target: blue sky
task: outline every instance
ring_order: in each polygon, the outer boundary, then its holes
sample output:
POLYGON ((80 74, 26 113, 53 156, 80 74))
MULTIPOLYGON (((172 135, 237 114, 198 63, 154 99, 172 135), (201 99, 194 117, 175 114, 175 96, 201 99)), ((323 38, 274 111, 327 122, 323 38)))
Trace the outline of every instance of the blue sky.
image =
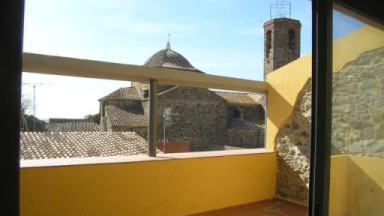
MULTIPOLYGON (((24 39, 24 52, 63 56, 130 64, 141 65, 154 53, 165 48, 169 32, 171 48, 188 59, 193 66, 209 74, 256 80, 263 80, 263 23, 270 19, 270 5, 276 2, 275 0, 172 0, 165 1, 155 0, 115 0, 111 1, 93 0, 26 0, 24 39)), ((33 84, 26 83, 42 83, 35 88, 36 108, 36 116, 41 119, 56 118, 81 118, 88 114, 96 114, 99 108, 98 99, 121 87, 128 87, 130 82, 122 82, 79 78, 39 75, 23 73, 23 95, 27 98, 33 98, 33 84)), ((300 20, 302 25, 301 34, 301 56, 311 53, 311 0, 291 0, 291 18, 300 20)))

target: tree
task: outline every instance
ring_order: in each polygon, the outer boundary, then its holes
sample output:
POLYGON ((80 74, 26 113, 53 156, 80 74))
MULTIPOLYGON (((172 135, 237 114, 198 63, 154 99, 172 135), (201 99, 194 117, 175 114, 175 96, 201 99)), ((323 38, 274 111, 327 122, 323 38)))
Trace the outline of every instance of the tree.
POLYGON ((30 115, 26 114, 30 111, 32 105, 32 101, 30 99, 23 96, 21 101, 21 105, 20 122, 20 130, 23 131, 27 131, 31 132, 40 131, 40 132, 45 131, 45 127, 46 123, 32 115, 30 115))
POLYGON ((96 114, 88 114, 84 116, 84 119, 89 120, 87 121, 93 122, 97 124, 101 123, 100 122, 100 114, 98 113, 96 114))

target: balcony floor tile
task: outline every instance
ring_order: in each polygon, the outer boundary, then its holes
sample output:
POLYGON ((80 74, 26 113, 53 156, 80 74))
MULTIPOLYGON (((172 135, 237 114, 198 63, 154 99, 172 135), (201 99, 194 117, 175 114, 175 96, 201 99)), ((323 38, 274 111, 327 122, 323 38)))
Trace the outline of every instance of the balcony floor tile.
POLYGON ((224 209, 207 212, 193 215, 196 216, 251 216, 255 216, 253 215, 260 216, 307 216, 307 207, 297 204, 278 199, 272 199, 274 200, 263 201, 244 206, 224 209))

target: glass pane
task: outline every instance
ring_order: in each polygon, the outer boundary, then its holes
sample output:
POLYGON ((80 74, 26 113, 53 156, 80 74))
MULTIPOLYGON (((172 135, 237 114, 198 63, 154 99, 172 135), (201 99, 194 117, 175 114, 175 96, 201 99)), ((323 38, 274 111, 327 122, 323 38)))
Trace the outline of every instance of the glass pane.
POLYGON ((264 148, 264 129, 265 113, 262 100, 264 100, 262 94, 258 94, 246 92, 239 92, 182 86, 171 86, 159 85, 158 106, 158 136, 160 148, 166 153, 173 153, 173 147, 185 143, 189 144, 191 152, 202 151, 231 150, 257 148, 264 148))
POLYGON ((379 25, 362 18, 343 8, 335 6, 334 13, 333 58, 332 111, 332 146, 330 186, 330 204, 329 215, 381 215, 384 211, 384 162, 384 79, 384 32, 379 25))
MULTIPOLYGON (((24 72, 23 76, 21 126, 21 158, 26 160, 31 159, 38 159, 72 157, 85 157, 147 154, 149 103, 149 87, 147 83, 131 82, 50 75, 35 74, 24 72)), ((247 149, 264 147, 265 95, 247 92, 240 92, 172 85, 158 84, 157 128, 157 141, 158 154, 166 153, 247 149)))

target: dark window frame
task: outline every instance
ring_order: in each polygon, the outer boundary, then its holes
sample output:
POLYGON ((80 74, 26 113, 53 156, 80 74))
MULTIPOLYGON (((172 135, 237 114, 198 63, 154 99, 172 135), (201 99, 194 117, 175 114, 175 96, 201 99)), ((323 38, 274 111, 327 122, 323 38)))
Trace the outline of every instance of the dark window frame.
MULTIPOLYGON (((312 116, 312 129, 311 178, 309 200, 309 215, 328 215, 329 178, 330 138, 330 89, 332 50, 331 44, 332 34, 332 3, 336 3, 377 22, 383 23, 384 0, 371 0, 367 1, 357 0, 312 0, 312 22, 313 26, 312 39, 312 68, 313 85, 312 116)), ((1 100, 5 102, 2 106, 3 112, 8 114, 2 116, 3 120, 0 129, 1 142, 0 161, 0 172, 4 174, 0 186, 0 197, 2 201, 0 212, 6 212, 10 215, 19 215, 19 118, 20 104, 21 88, 22 54, 24 11, 24 0, 15 0, 11 1, 1 1, 0 6, 0 27, 2 31, 0 35, 1 46, 0 53, 0 90, 1 100)))
POLYGON ((313 0, 312 3, 312 95, 312 125, 311 148, 311 161, 308 216, 323 216, 328 215, 329 205, 329 188, 331 145, 331 125, 332 95, 332 27, 333 18, 332 16, 333 6, 340 6, 352 11, 369 20, 383 24, 384 22, 384 0, 371 0, 367 1, 357 0, 313 0))
POLYGON ((1 31, 0 38, 0 96, 2 113, 6 113, 1 116, 2 120, 0 126, 0 135, 1 139, 0 146, 0 170, 1 174, 0 189, 0 198, 1 202, 0 207, 0 211, 9 215, 19 215, 19 143, 20 121, 21 76, 22 64, 23 25, 24 21, 24 0, 14 0, 10 1, 0 1, 0 27, 1 31))

